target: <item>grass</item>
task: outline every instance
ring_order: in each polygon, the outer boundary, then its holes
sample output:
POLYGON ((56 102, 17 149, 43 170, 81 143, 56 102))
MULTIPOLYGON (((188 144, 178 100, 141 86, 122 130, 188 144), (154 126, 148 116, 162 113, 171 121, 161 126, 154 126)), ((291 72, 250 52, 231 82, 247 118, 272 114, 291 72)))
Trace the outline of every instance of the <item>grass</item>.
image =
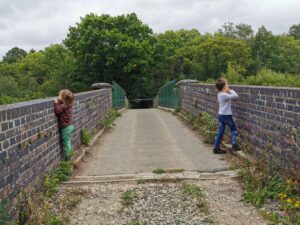
POLYGON ((208 213, 208 209, 206 205, 202 191, 200 187, 194 184, 191 184, 183 183, 182 188, 183 195, 184 194, 188 196, 191 196, 196 199, 196 206, 203 211, 203 212, 208 213))
POLYGON ((184 172, 184 169, 165 169, 157 168, 152 171, 152 172, 156 174, 171 173, 180 173, 184 172))
POLYGON ((128 190, 124 192, 121 197, 122 201, 122 204, 128 206, 132 205, 134 202, 134 200, 138 198, 138 197, 137 193, 133 190, 128 190))

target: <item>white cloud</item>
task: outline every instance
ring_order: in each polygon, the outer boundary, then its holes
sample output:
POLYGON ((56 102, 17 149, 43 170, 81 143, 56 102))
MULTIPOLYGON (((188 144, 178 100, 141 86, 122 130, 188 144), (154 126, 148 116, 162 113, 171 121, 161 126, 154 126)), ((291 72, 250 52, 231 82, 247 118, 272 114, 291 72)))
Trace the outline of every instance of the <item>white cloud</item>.
POLYGON ((300 0, 288 0, 284 1, 278 0, 184 0, 117 0, 113 1, 107 0, 53 0, 49 1, 35 0, 0 0, 0 58, 8 50, 16 46, 29 50, 32 48, 37 50, 45 47, 53 43, 60 43, 66 36, 69 26, 73 26, 85 15, 90 12, 100 14, 104 14, 118 15, 126 13, 136 12, 140 19, 151 27, 156 32, 162 32, 166 30, 184 28, 189 29, 194 28, 198 29, 202 33, 215 31, 222 26, 225 22, 244 23, 251 24, 255 30, 260 26, 264 25, 275 33, 286 33, 292 24, 300 23, 299 17, 300 11, 300 0))

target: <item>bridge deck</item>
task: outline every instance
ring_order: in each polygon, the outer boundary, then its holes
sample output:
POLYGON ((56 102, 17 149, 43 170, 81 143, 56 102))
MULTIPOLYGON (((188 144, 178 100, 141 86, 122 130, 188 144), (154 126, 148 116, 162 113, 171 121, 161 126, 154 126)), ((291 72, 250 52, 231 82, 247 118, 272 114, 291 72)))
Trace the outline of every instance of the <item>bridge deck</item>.
POLYGON ((93 145, 89 155, 81 165, 81 168, 77 175, 86 176, 117 174, 123 174, 143 172, 151 172, 156 168, 168 169, 175 168, 181 168, 190 171, 195 171, 208 172, 226 170, 228 169, 228 165, 225 160, 221 160, 223 156, 212 154, 212 147, 203 143, 185 124, 172 114, 156 109, 140 109, 138 110, 126 110, 116 121, 116 127, 110 132, 106 134, 93 145))

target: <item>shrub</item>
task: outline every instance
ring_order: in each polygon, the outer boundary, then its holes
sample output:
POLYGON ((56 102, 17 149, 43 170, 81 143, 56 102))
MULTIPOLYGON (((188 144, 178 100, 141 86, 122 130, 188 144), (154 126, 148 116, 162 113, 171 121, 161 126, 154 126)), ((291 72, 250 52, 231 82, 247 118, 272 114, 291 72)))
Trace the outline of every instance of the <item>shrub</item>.
POLYGON ((267 86, 271 86, 292 87, 300 87, 300 75, 294 75, 290 74, 278 73, 269 69, 261 69, 256 75, 252 75, 247 77, 241 81, 242 84, 249 85, 256 85, 260 86, 262 85, 267 86))

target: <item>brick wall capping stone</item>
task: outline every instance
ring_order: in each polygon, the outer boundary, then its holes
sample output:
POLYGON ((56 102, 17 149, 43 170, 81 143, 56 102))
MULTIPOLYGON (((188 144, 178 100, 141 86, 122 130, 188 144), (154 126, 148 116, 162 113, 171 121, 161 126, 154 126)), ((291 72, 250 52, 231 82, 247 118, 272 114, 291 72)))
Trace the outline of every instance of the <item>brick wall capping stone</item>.
POLYGON ((102 89, 111 88, 112 87, 111 84, 107 83, 95 83, 91 85, 92 89, 102 89))
MULTIPOLYGON (((27 101, 15 103, 4 105, 0 105, 0 111, 3 111, 13 109, 18 109, 24 107, 36 105, 43 104, 48 104, 50 101, 52 105, 52 103, 56 97, 50 97, 46 98, 27 101)), ((75 98, 75 100, 77 100, 76 97, 83 96, 84 96, 87 94, 91 93, 91 94, 95 92, 100 90, 92 90, 90 91, 89 91, 77 93, 74 94, 75 98)))
MULTIPOLYGON (((298 87, 288 87, 270 86, 265 86, 247 85, 233 85, 229 84, 230 87, 245 88, 261 89, 278 90, 282 90, 287 91, 285 90, 292 91, 300 91, 300 88, 298 87)), ((196 82, 183 82, 179 81, 178 83, 177 81, 177 85, 185 85, 183 84, 194 86, 206 86, 211 87, 211 86, 215 87, 215 84, 212 84, 202 83, 198 81, 196 82)), ((186 80, 181 80, 184 81, 186 80)))
POLYGON ((194 79, 185 79, 187 80, 182 80, 177 82, 176 84, 177 86, 183 84, 198 83, 199 83, 199 81, 194 79))

